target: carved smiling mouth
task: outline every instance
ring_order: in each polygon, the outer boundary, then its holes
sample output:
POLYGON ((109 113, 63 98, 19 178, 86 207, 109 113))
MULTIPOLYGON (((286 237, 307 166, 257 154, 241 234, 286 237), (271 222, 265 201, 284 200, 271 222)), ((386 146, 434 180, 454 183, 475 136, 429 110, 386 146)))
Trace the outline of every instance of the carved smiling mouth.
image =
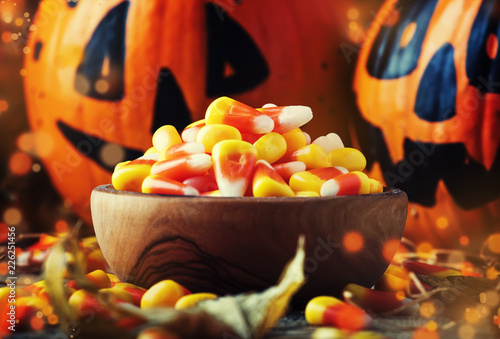
POLYGON ((91 135, 72 127, 59 119, 56 123, 63 136, 76 148, 79 153, 91 160, 107 171, 112 172, 117 162, 135 159, 143 155, 143 151, 139 149, 135 149, 108 142, 105 140, 96 136, 91 135), (107 161, 104 150, 110 146, 114 146, 123 152, 122 160, 113 162, 107 161))

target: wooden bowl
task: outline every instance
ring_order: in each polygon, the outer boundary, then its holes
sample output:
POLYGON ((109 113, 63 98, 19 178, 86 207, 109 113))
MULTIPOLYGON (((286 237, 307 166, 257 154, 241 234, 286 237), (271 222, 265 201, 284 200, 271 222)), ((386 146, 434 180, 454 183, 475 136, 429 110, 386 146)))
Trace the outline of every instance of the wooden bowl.
POLYGON ((106 260, 114 273, 121 279, 147 288, 160 280, 173 279, 193 292, 211 291, 220 295, 262 290, 276 283, 285 264, 294 256, 299 235, 306 235, 306 253, 305 270, 308 281, 295 298, 304 302, 317 295, 338 295, 346 284, 354 283, 370 287, 380 278, 394 255, 404 230, 408 205, 406 193, 397 189, 388 189, 378 194, 336 197, 254 198, 195 197, 169 196, 117 191, 110 184, 94 188, 91 198, 91 211, 96 235, 106 260))

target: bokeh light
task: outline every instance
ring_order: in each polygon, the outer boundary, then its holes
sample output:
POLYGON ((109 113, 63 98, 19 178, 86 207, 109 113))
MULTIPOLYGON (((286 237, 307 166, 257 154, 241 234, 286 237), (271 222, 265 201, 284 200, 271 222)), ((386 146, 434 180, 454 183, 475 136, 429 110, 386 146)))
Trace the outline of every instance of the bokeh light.
POLYGON ((473 339, 475 336, 475 332, 476 332, 473 326, 469 324, 465 324, 465 325, 460 326, 458 330, 458 334, 460 339, 473 339))
POLYGON ((442 216, 438 218, 437 217, 436 224, 437 228, 440 229, 446 229, 449 225, 449 221, 446 217, 442 216))
POLYGON ((460 235, 459 241, 460 245, 465 246, 467 246, 468 245, 470 241, 469 237, 468 237, 464 235, 462 235, 461 237, 460 235))
POLYGON ((13 175, 22 175, 27 174, 30 170, 32 165, 32 161, 30 156, 23 152, 14 152, 11 156, 9 160, 9 169, 13 175))
POLYGON ((382 254, 384 258, 387 262, 391 262, 394 257, 395 254, 398 249, 400 244, 400 240, 398 239, 390 239, 384 243, 382 249, 382 254))
POLYGON ((58 220, 55 224, 55 229, 57 233, 66 233, 68 230, 68 225, 66 221, 64 220, 58 220))
POLYGON ((4 112, 8 110, 9 106, 8 102, 5 100, 1 99, 0 102, 0 112, 4 112))
POLYGON ((3 220, 6 224, 14 226, 20 224, 22 220, 22 215, 21 211, 17 208, 13 207, 6 209, 3 214, 3 220))
POLYGON ((41 131, 37 131, 34 135, 35 135, 35 152, 37 156, 42 157, 46 157, 52 153, 54 149, 54 142, 52 136, 49 134, 45 132, 41 131))
POLYGON ((418 244, 416 248, 417 253, 420 255, 425 256, 425 255, 430 253, 434 248, 432 244, 428 242, 423 242, 419 244, 418 244))
POLYGON ((44 319, 37 316, 35 316, 31 318, 30 322, 31 328, 35 331, 39 331, 44 327, 45 323, 44 319))
POLYGON ((99 156, 103 162, 104 163, 109 166, 114 166, 118 163, 124 161, 126 156, 125 151, 123 147, 117 144, 109 143, 107 143, 101 148, 99 156))
POLYGON ((344 249, 348 251, 349 252, 357 252, 363 248, 364 244, 364 239, 362 235, 358 232, 354 231, 350 231, 352 232, 347 232, 344 236, 342 241, 344 249))
POLYGON ((434 316, 436 312, 436 310, 435 305, 431 302, 427 301, 420 303, 419 311, 420 315, 424 318, 430 318, 434 316))
POLYGON ((496 233, 491 235, 490 235, 487 240, 487 244, 488 248, 492 253, 499 254, 500 252, 500 233, 496 233))

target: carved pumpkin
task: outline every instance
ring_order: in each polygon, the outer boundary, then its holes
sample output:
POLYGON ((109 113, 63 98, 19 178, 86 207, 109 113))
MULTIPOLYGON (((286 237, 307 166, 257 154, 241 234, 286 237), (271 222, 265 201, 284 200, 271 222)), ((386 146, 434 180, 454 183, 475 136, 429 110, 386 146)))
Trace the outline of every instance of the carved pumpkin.
POLYGON ((354 82, 358 105, 362 118, 357 122, 358 130, 357 139, 366 156, 374 163, 371 176, 378 172, 390 186, 398 187, 406 191, 411 202, 405 235, 416 243, 426 241, 435 246, 456 247, 461 245, 478 246, 493 229, 500 230, 500 54, 497 49, 500 30, 500 2, 493 0, 462 1, 434 0, 417 1, 405 0, 387 0, 378 12, 359 57, 354 82))
POLYGON ((25 87, 29 119, 33 131, 43 135, 47 143, 40 155, 60 193, 88 221, 90 192, 95 186, 110 182, 111 171, 117 162, 136 157, 150 146, 152 133, 161 125, 171 124, 182 130, 189 122, 202 118, 209 103, 218 96, 228 95, 255 107, 268 103, 309 105, 318 117, 305 128, 315 137, 334 130, 344 138, 347 134, 345 115, 356 107, 349 86, 352 73, 339 47, 347 38, 347 11, 355 0, 335 1, 314 0, 308 1, 297 0, 207 1, 193 0, 171 1, 141 1, 113 0, 102 2, 87 0, 74 1, 58 0, 44 0, 41 5, 34 23, 37 28, 30 36, 28 44, 32 52, 25 60, 25 87))

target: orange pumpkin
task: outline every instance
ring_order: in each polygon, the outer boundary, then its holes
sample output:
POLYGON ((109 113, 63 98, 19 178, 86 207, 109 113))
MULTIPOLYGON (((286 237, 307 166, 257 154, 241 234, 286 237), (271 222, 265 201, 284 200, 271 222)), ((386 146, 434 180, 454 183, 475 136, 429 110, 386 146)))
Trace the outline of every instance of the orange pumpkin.
POLYGON ((317 0, 305 1, 300 0, 204 1, 197 0, 165 1, 112 0, 103 2, 87 0, 72 1, 60 0, 41 1, 28 46, 32 52, 25 60, 25 89, 29 119, 32 130, 45 141, 39 153, 55 185, 67 202, 89 221, 89 199, 91 190, 98 185, 110 182, 110 174, 116 162, 137 157, 151 145, 151 135, 160 125, 171 124, 182 130, 189 122, 202 118, 209 103, 218 96, 227 95, 254 106, 260 106, 268 102, 285 105, 298 104, 311 106, 317 117, 305 129, 315 136, 335 131, 345 138, 347 134, 345 115, 356 109, 349 85, 352 67, 347 62, 339 47, 346 39, 348 10, 356 0, 332 1, 317 0))
POLYGON ((497 49, 500 35, 500 2, 493 0, 474 1, 432 0, 421 1, 401 0, 388 0, 383 5, 374 21, 359 57, 354 81, 357 103, 362 117, 357 123, 358 131, 357 139, 368 158, 374 163, 371 176, 382 175, 387 184, 405 190, 411 203, 405 235, 416 242, 425 242, 442 247, 479 246, 489 233, 500 228, 500 54, 497 49))

